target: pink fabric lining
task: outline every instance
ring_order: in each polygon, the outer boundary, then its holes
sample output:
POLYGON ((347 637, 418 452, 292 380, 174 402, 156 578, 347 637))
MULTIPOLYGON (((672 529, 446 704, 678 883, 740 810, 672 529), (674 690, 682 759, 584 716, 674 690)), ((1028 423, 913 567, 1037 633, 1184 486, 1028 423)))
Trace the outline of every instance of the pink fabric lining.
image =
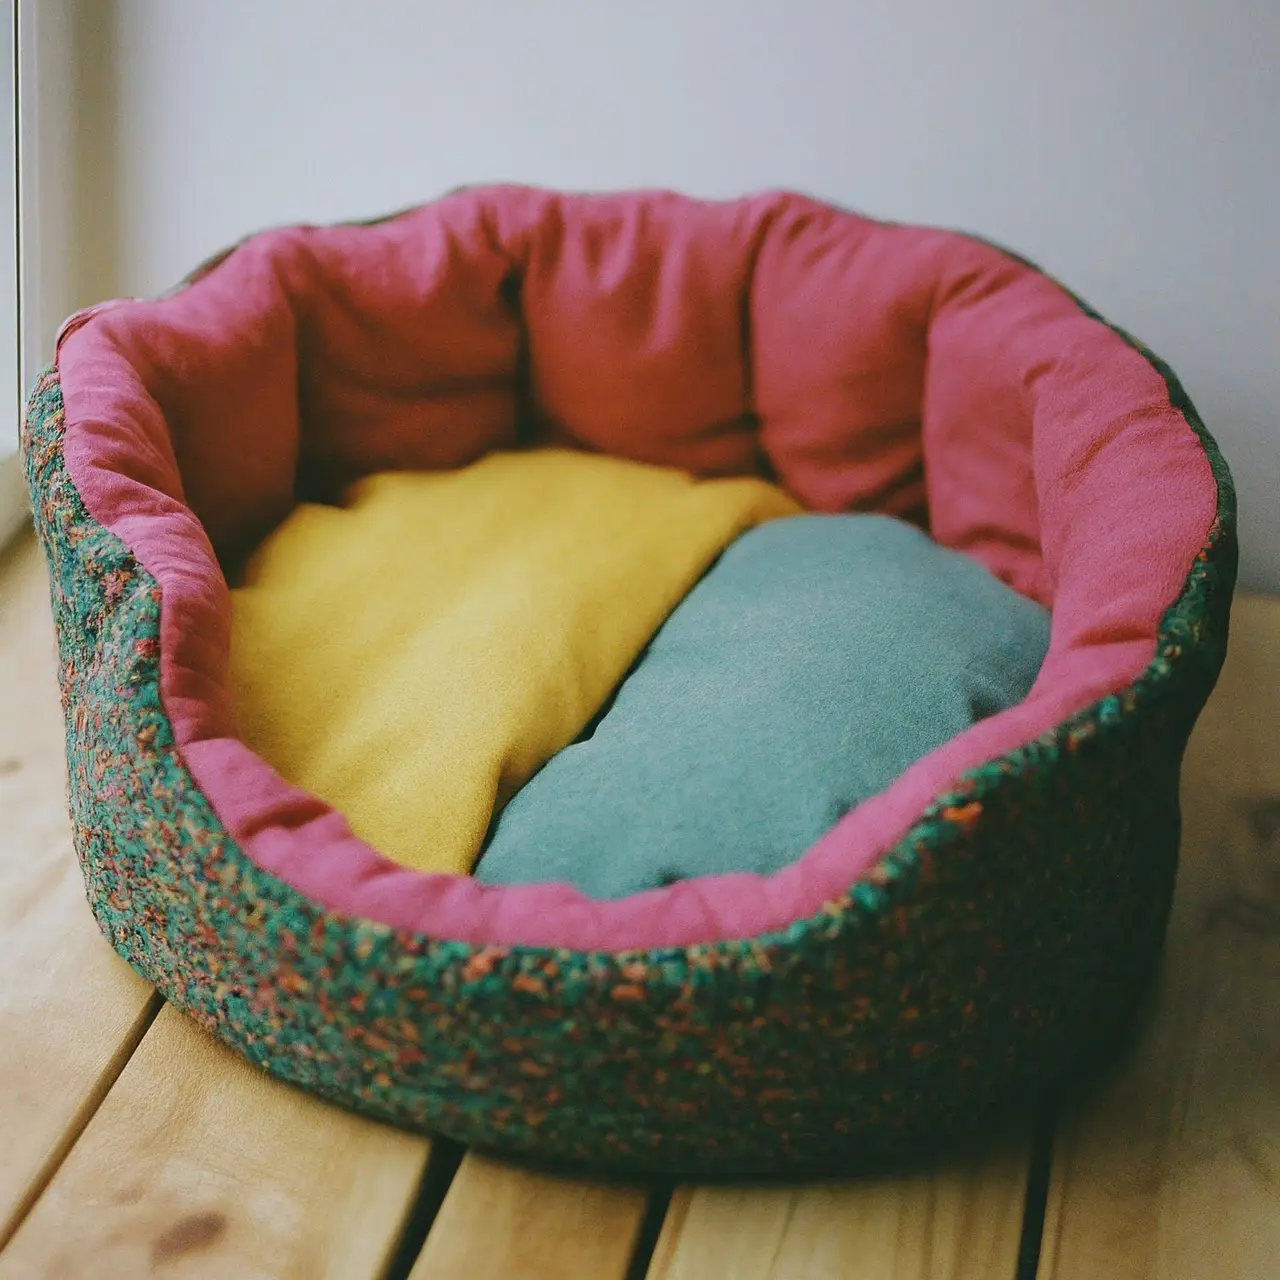
POLYGON ((879 224, 788 193, 709 205, 658 192, 587 198, 509 187, 472 190, 373 227, 294 228, 258 235, 192 286, 163 301, 114 303, 67 327, 59 342, 68 470, 92 516, 120 537, 162 588, 161 691, 183 759, 226 828, 252 860, 326 908, 465 943, 623 950, 754 936, 808 916, 845 891, 962 771, 1013 749, 1137 676, 1151 660, 1160 615, 1176 596, 1211 525, 1217 494, 1204 453, 1151 365, 1048 280, 990 248, 944 232, 879 224), (933 535, 1054 608, 1051 650, 1030 698, 926 756, 884 793, 859 806, 793 865, 769 878, 743 874, 687 881, 617 902, 593 902, 565 884, 501 887, 402 869, 357 840, 339 814, 287 784, 236 739, 227 678, 230 598, 218 563, 248 548, 290 508, 298 481, 321 490, 353 475, 391 467, 452 467, 528 439, 559 441, 718 475, 771 471, 814 510, 928 510, 933 535))

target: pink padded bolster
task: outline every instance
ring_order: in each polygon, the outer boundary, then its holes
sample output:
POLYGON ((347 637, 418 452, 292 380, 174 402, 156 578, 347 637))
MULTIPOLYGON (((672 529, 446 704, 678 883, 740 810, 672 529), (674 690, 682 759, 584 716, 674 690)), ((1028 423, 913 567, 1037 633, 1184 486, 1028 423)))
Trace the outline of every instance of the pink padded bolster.
POLYGON ((845 891, 961 772, 1024 744, 1099 697, 1127 686, 1151 660, 1161 614, 1177 595, 1213 521, 1217 493, 1202 449, 1150 363, 1045 277, 986 246, 945 232, 881 224, 784 193, 713 205, 658 192, 592 197, 505 187, 471 190, 372 227, 291 228, 255 236, 190 287, 158 302, 120 302, 69 326, 59 341, 68 469, 92 516, 119 536, 162 587, 162 694, 183 758, 227 829, 252 860, 327 907, 444 939, 619 951, 758 935, 809 915, 845 891), (319 492, 354 475, 394 467, 452 467, 520 441, 569 443, 709 474, 771 473, 814 510, 927 511, 932 535, 1054 609, 1052 649, 1030 698, 928 755, 885 792, 858 807, 793 865, 771 877, 736 875, 687 881, 621 901, 593 902, 566 885, 484 887, 468 879, 408 872, 354 839, 340 815, 292 788, 236 740, 227 684, 229 598, 219 563, 251 546, 289 510, 299 482, 319 492))

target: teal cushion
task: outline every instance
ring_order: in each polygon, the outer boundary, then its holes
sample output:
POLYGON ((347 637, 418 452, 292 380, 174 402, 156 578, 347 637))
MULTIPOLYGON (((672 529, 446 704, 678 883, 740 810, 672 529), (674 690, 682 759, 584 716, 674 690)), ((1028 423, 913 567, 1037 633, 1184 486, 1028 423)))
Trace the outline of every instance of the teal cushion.
POLYGON ((805 515, 764 524, 736 541, 669 617, 587 736, 559 753, 506 805, 476 870, 479 881, 496 884, 563 879, 598 898, 615 898, 685 877, 741 871, 771 873, 790 863, 860 801, 882 790, 918 759, 982 718, 1019 702, 1028 694, 1048 648, 1049 614, 964 556, 941 548, 913 526, 879 515, 805 515))

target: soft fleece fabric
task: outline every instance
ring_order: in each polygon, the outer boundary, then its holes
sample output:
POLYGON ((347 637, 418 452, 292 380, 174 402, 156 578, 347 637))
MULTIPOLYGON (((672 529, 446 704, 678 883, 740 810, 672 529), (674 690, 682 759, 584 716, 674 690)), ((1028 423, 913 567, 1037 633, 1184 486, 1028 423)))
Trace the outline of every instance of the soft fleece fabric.
POLYGON ((615 898, 694 876, 749 871, 767 875, 795 860, 857 803, 883 789, 916 760, 984 718, 1022 701, 1033 684, 1050 641, 1048 611, 1000 583, 976 562, 938 547, 916 528, 888 517, 813 515, 776 522, 743 535, 667 620, 591 736, 559 753, 507 806, 476 872, 481 882, 503 884, 542 879, 566 880, 595 898, 615 898))
POLYGON ((60 332, 57 357, 68 477, 92 517, 120 539, 157 586, 161 691, 175 751, 250 864, 331 911, 423 936, 484 944, 618 951, 762 936, 813 916, 855 884, 967 772, 1016 753, 1084 709, 1129 689, 1157 656, 1157 632, 1204 546, 1219 536, 1219 488, 1186 395, 1157 360, 1088 311, 1055 281, 996 247, 939 229, 884 223, 785 191, 714 203, 649 191, 590 196, 490 185, 434 202, 373 226, 286 227, 254 236, 180 292, 156 301, 123 300, 79 313, 60 332), (1030 697, 933 751, 775 876, 683 880, 667 889, 602 903, 555 883, 503 888, 405 869, 352 835, 334 809, 285 781, 236 736, 228 671, 231 605, 219 561, 231 563, 289 511, 301 476, 314 494, 377 471, 465 466, 490 450, 565 436, 586 448, 713 475, 772 474, 810 510, 907 512, 927 497, 930 533, 939 544, 970 553, 1001 579, 1053 608, 1053 644, 1030 697))
POLYGON ((495 810, 550 757, 583 729, 673 607, 729 541, 755 523, 799 510, 780 489, 756 479, 697 482, 681 472, 576 452, 499 453, 459 472, 378 475, 354 485, 345 506, 301 505, 250 559, 243 585, 233 592, 232 680, 242 739, 290 781, 336 806, 359 836, 392 859, 421 870, 469 872, 495 810))

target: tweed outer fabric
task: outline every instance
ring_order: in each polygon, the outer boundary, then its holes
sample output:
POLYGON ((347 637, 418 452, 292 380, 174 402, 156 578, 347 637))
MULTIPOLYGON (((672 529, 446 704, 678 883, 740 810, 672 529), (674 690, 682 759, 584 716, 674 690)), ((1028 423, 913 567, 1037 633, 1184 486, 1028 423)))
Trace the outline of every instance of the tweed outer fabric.
POLYGON ((75 846, 93 913, 117 952, 174 1004, 270 1074, 381 1120, 489 1149, 590 1168, 699 1177, 860 1169, 935 1149, 988 1126, 1009 1109, 1105 1062, 1125 1034, 1159 959, 1177 866, 1180 755, 1224 658, 1236 559, 1234 490, 1225 463, 1171 370, 1139 346, 1168 382, 1171 397, 1203 444, 1218 487, 1218 515, 1179 596, 1162 618, 1154 658, 1139 679, 1014 752, 971 772, 936 800, 868 875, 816 914, 763 937, 649 951, 577 952, 552 948, 473 946, 328 912, 246 858, 221 825, 178 753, 160 695, 160 589, 119 539, 89 516, 63 462, 64 410, 56 367, 41 374, 25 414, 23 451, 57 627, 75 846))

